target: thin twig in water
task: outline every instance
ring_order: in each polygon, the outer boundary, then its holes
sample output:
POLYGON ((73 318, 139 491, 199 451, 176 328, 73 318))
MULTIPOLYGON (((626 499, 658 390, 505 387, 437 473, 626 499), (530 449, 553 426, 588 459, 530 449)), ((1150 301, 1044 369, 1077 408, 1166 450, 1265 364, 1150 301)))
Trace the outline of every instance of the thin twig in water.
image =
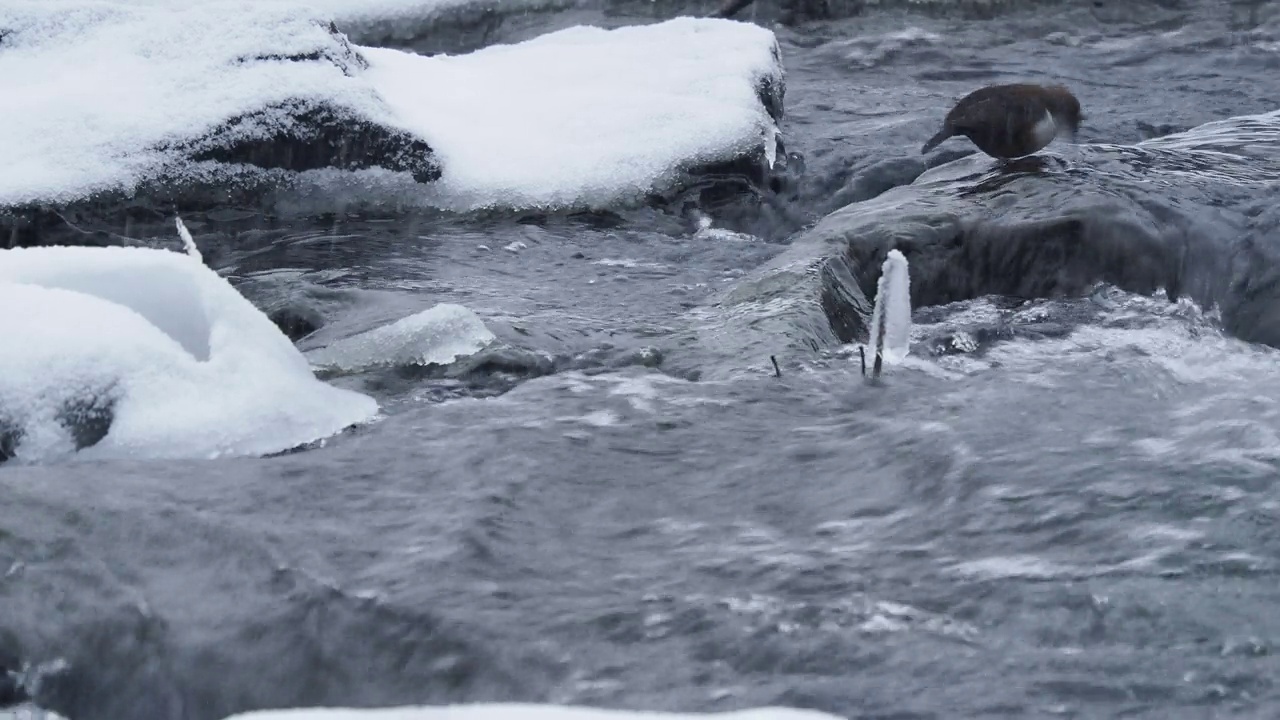
POLYGON ((860 345, 858 349, 859 351, 861 366, 861 375, 865 378, 867 373, 866 360, 865 346, 860 345))
POLYGON ((777 378, 781 378, 781 373, 780 368, 775 356, 771 355, 770 358, 771 361, 775 370, 775 375, 777 378))
POLYGON ((84 235, 91 236, 105 235, 120 242, 126 246, 137 247, 145 244, 141 241, 121 235, 105 230, 98 230, 94 231, 81 228, 71 221, 61 213, 56 210, 50 210, 51 213, 60 219, 71 229, 84 235))

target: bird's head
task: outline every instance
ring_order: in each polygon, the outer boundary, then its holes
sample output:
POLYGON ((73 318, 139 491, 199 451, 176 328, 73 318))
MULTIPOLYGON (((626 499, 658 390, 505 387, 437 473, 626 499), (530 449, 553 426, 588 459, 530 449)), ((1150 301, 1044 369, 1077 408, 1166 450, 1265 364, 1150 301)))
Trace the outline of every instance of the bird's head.
POLYGON ((1059 85, 1046 88, 1046 105, 1061 133, 1069 136, 1073 142, 1076 140, 1080 126, 1084 118, 1079 101, 1066 87, 1059 85))

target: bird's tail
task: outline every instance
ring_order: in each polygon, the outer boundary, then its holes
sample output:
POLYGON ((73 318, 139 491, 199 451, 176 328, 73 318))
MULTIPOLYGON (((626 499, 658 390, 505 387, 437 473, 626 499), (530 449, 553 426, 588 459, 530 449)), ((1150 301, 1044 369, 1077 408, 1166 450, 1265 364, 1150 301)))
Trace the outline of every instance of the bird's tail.
POLYGON ((948 128, 943 128, 923 145, 921 150, 921 154, 928 153, 940 144, 955 134, 948 128))

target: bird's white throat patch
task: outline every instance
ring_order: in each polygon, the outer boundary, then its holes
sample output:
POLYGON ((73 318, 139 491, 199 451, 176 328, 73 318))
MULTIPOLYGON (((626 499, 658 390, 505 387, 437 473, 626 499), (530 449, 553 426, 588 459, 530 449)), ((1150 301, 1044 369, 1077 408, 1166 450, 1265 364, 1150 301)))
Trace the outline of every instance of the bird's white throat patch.
POLYGON ((1036 144, 1040 147, 1044 147, 1054 140, 1058 133, 1058 127, 1052 114, 1047 109, 1044 117, 1037 122, 1033 129, 1033 133, 1036 144))

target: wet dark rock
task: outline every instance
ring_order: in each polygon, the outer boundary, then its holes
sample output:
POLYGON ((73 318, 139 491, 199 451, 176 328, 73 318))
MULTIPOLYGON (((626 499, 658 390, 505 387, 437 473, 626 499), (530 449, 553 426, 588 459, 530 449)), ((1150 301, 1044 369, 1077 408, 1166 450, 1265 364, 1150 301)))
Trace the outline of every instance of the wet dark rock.
POLYGON ((22 685, 18 674, 21 669, 21 664, 16 639, 11 632, 5 629, 0 629, 0 708, 10 707, 30 701, 26 688, 22 685))
MULTIPOLYGON (((1163 290, 1171 301, 1185 296, 1204 307, 1220 306, 1225 327, 1241 339, 1280 346, 1280 221, 1271 194, 1280 178, 1280 117, 1279 113, 1231 119, 1133 146, 1093 145, 1072 149, 1070 159, 1048 153, 1003 164, 976 154, 930 170, 912 183, 839 209, 796 238, 788 249, 713 304, 692 312, 690 331, 679 339, 731 367, 743 367, 751 358, 809 352, 854 340, 863 342, 881 265, 890 249, 900 250, 909 260, 913 309, 994 295, 1021 299, 1081 297, 1102 282, 1136 294, 1153 295, 1163 290)), ((1014 330, 997 326, 982 331, 993 339, 1014 330)), ((1053 335, 1057 328, 1023 328, 1020 332, 1053 335)))
POLYGON ((381 168, 409 173, 417 182, 428 183, 438 179, 442 173, 429 145, 406 132, 382 126, 334 108, 308 106, 300 102, 296 107, 269 108, 244 116, 231 119, 207 136, 184 147, 188 156, 195 162, 212 161, 228 164, 247 164, 266 169, 280 169, 295 172, 327 168, 350 170, 381 168))
POLYGON ((268 313, 268 318, 291 340, 295 342, 311 334, 324 325, 324 317, 314 308, 298 305, 289 305, 274 309, 268 313))
POLYGON ((0 464, 16 456, 17 449, 22 439, 23 435, 22 429, 10 420, 4 419, 0 419, 0 464))
POLYGON ((873 198, 893 188, 911 183, 927 169, 925 159, 908 156, 881 160, 854 175, 850 180, 832 199, 832 207, 836 208, 873 198))
POLYGON ((1225 329, 1234 335, 1280 348, 1280 303, 1275 299, 1280 298, 1280 207, 1273 201, 1263 201, 1246 213, 1249 218, 1249 230, 1233 259, 1229 288, 1222 306, 1222 313, 1225 329))
POLYGON ((663 367, 672 373, 698 379, 713 379, 748 364, 773 371, 768 357, 773 354, 785 365, 792 355, 810 356, 820 350, 864 337, 872 309, 855 276, 856 268, 843 253, 815 253, 793 248, 744 280, 710 306, 693 309, 688 315, 689 327, 674 338, 663 367), (696 348, 694 355, 682 351, 689 348, 696 348))
POLYGON ((1140 134, 1144 140, 1168 135, 1186 131, 1188 128, 1180 127, 1166 123, 1154 124, 1138 120, 1136 124, 1140 134))

